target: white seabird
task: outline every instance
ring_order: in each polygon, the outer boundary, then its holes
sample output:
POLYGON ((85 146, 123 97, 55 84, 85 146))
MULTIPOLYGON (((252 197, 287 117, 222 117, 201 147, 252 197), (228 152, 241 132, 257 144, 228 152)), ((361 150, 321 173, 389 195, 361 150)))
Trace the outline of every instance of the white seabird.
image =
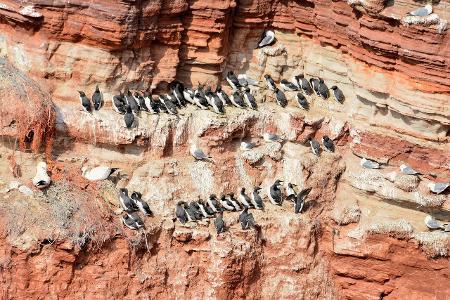
POLYGON ((418 16, 422 17, 430 15, 432 12, 432 5, 430 4, 425 5, 427 6, 421 7, 415 10, 408 13, 407 14, 411 16, 418 16))
POLYGON ((211 157, 207 155, 199 148, 198 148, 194 142, 191 142, 190 150, 190 154, 197 160, 202 160, 213 161, 211 157))
POLYGON ((85 166, 81 168, 82 174, 82 176, 87 179, 91 181, 98 181, 107 179, 113 173, 119 169, 117 168, 112 168, 105 166, 101 166, 95 167, 90 170, 85 166))
POLYGON ((40 189, 42 189, 50 185, 51 181, 50 177, 47 173, 47 164, 44 162, 39 162, 37 165, 36 170, 36 174, 32 180, 33 185, 40 189))
POLYGON ((441 182, 443 183, 435 182, 431 182, 427 185, 431 192, 438 194, 442 193, 443 192, 450 186, 450 182, 441 182))
POLYGON ((405 174, 408 175, 414 175, 421 174, 415 170, 411 167, 405 164, 401 164, 403 165, 400 165, 400 171, 405 174))
POLYGON ((372 169, 379 169, 380 167, 379 163, 375 162, 376 161, 369 160, 365 158, 362 158, 360 162, 360 164, 363 168, 372 169))

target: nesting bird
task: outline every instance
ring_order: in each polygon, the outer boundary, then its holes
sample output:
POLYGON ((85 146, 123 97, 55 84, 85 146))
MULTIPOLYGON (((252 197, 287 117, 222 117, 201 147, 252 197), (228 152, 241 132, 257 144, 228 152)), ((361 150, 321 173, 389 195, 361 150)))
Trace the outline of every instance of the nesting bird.
POLYGON ((246 107, 245 103, 240 94, 238 91, 235 91, 231 96, 231 103, 236 107, 240 108, 244 108, 246 107))
POLYGON ((273 31, 269 30, 263 32, 256 48, 263 48, 263 47, 271 45, 274 41, 275 39, 275 35, 273 31))
POLYGON ((287 103, 287 99, 285 95, 280 89, 276 88, 275 89, 274 93, 275 93, 276 102, 279 106, 283 107, 283 108, 287 106, 288 102, 287 103))
POLYGON ((322 140, 325 150, 329 152, 333 152, 335 151, 335 147, 333 142, 328 136, 324 135, 322 138, 322 140))
POLYGON ((246 103, 247 106, 256 111, 257 107, 256 101, 254 97, 251 93, 249 88, 247 86, 244 91, 244 99, 246 103))
POLYGON ((282 138, 279 136, 275 134, 269 133, 264 133, 263 136, 264 141, 269 142, 282 142, 282 138))
POLYGON ((436 193, 434 194, 439 194, 443 192, 450 186, 450 182, 431 182, 427 184, 427 185, 431 192, 436 193))
POLYGON ((112 106, 115 111, 120 114, 125 114, 126 112, 126 101, 122 92, 119 93, 121 94, 113 96, 112 101, 112 106))
POLYGON ((285 79, 282 79, 280 82, 280 84, 281 88, 285 91, 297 91, 298 89, 298 87, 294 84, 285 79))
POLYGON ((211 157, 207 155, 199 148, 198 148, 194 142, 191 142, 190 150, 190 154, 197 160, 202 160, 213 161, 211 157))
POLYGON ((43 189, 49 186, 51 182, 51 179, 47 172, 47 164, 44 162, 39 162, 36 167, 36 173, 32 180, 33 185, 39 189, 43 189))
POLYGON ((137 210, 137 208, 134 203, 134 202, 128 195, 128 190, 125 188, 121 188, 119 191, 119 201, 124 211, 129 212, 133 212, 137 210))
POLYGON ((232 70, 227 73, 226 79, 227 81, 234 91, 238 90, 241 86, 238 79, 232 70))
POLYGON ((431 14, 433 9, 431 4, 427 4, 426 6, 422 7, 419 8, 415 10, 408 13, 407 14, 411 16, 417 16, 422 17, 427 16, 431 14))
POLYGON ((336 101, 340 103, 343 103, 345 99, 343 92, 336 86, 332 86, 331 89, 333 91, 333 95, 336 101))
POLYGON ((297 83, 297 84, 305 94, 309 96, 310 95, 313 93, 313 89, 312 89, 309 81, 306 78, 305 79, 303 74, 302 74, 295 76, 297 83))
POLYGON ((142 201, 142 197, 141 193, 137 192, 133 192, 131 196, 131 198, 133 201, 135 205, 145 216, 149 216, 153 215, 153 214, 147 202, 143 200, 142 201))
POLYGON ((242 141, 240 144, 240 150, 244 151, 248 151, 254 148, 255 147, 255 143, 248 142, 242 141))
POLYGON ((309 109, 309 105, 306 99, 303 95, 304 94, 298 93, 297 92, 296 99, 298 104, 300 108, 307 110, 309 109))
POLYGON ((320 156, 320 144, 314 139, 310 137, 308 139, 312 152, 317 156, 320 156))
POLYGON ((365 158, 362 158, 360 162, 360 164, 363 168, 372 169, 379 169, 380 167, 379 163, 375 162, 376 161, 369 160, 365 158))
POLYGON ((108 177, 118 170, 120 169, 116 168, 113 168, 105 166, 101 166, 95 167, 89 170, 86 166, 83 166, 81 170, 82 172, 82 176, 87 179, 91 181, 99 181, 107 179, 108 177))
POLYGON ((268 191, 268 197, 270 201, 272 204, 281 206, 283 201, 282 193, 281 188, 282 184, 280 184, 284 181, 277 179, 274 183, 273 185, 269 186, 268 191))
POLYGON ((189 220, 186 212, 184 207, 185 203, 184 201, 179 201, 176 206, 175 213, 176 217, 179 221, 180 223, 184 224, 188 222, 189 220))
POLYGON ((266 83, 267 86, 269 90, 274 91, 277 89, 276 85, 274 81, 271 77, 271 76, 267 74, 265 75, 264 76, 266 83))
POLYGON ((403 174, 410 175, 416 175, 421 174, 415 170, 411 167, 405 164, 401 164, 403 165, 400 165, 400 170, 403 174))

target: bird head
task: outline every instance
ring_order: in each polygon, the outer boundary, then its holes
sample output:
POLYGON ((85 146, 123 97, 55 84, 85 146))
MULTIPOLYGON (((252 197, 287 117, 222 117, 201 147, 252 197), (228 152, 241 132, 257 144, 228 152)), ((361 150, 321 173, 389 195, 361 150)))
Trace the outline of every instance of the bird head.
POLYGON ((95 91, 98 92, 99 92, 99 87, 97 83, 95 91))
POLYGON ((256 186, 258 187, 254 187, 254 191, 257 192, 262 189, 261 188, 260 186, 256 186))
MULTIPOLYGON (((215 194, 211 194, 210 197, 210 199, 217 199, 217 196, 215 194)), ((224 197, 224 196, 223 195, 223 197, 224 197)))
POLYGON ((279 186, 280 186, 283 181, 278 179, 277 179, 274 184, 274 185, 279 186))
POLYGON ((125 195, 128 196, 128 190, 126 188, 122 188, 118 191, 120 191, 120 193, 125 195))
POLYGON ((230 76, 234 75, 234 72, 232 71, 228 71, 227 75, 230 76))
POLYGON ((269 74, 265 74, 264 77, 266 79, 271 78, 271 76, 269 74))
POLYGON ((245 193, 245 188, 243 186, 241 189, 241 194, 245 193))
POLYGON ((82 96, 86 96, 84 92, 82 91, 78 91, 79 95, 82 96))
POLYGON ((337 85, 336 87, 335 85, 330 88, 332 90, 336 90, 337 89, 337 85))

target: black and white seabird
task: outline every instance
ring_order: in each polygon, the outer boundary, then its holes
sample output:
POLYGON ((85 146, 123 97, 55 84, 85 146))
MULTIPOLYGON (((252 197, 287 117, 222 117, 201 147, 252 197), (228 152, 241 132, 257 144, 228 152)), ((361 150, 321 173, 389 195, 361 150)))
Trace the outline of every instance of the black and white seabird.
POLYGON ((157 103, 153 100, 152 95, 150 92, 146 91, 145 93, 144 91, 144 101, 149 113, 156 114, 160 113, 159 112, 159 107, 157 103))
POLYGON ((91 103, 89 99, 87 98, 86 94, 82 91, 78 91, 81 105, 82 105, 84 111, 89 112, 89 114, 92 110, 91 103))
POLYGON ((207 206, 206 206, 202 200, 199 200, 196 202, 199 210, 203 217, 204 218, 210 218, 214 217, 214 212, 209 212, 209 210, 207 206))
POLYGON ((125 188, 121 188, 119 191, 119 201, 124 211, 131 212, 133 212, 137 210, 137 208, 134 203, 134 202, 128 195, 128 190, 125 188))
POLYGON ((412 16, 417 16, 422 17, 427 16, 432 13, 432 5, 430 4, 425 5, 427 6, 421 7, 415 10, 408 13, 406 14, 412 16))
POLYGON ((185 201, 179 201, 176 206, 175 214, 177 218, 180 222, 180 223, 184 224, 189 221, 188 218, 187 214, 184 208, 185 201))
POLYGON ((124 115, 124 119, 126 127, 129 129, 133 127, 135 122, 135 118, 132 112, 132 110, 130 106, 128 104, 126 107, 126 113, 124 115))
POLYGON ((139 106, 136 100, 133 96, 130 90, 127 90, 125 94, 125 98, 127 103, 130 107, 132 111, 134 114, 138 114, 140 110, 139 106))
POLYGON ((260 209, 260 210, 264 209, 264 206, 263 201, 260 195, 259 194, 259 190, 261 190, 261 187, 255 187, 252 194, 252 198, 251 201, 253 205, 256 209, 260 209))
POLYGON ((273 43, 275 39, 275 35, 273 31, 269 30, 263 32, 256 48, 257 49, 262 48, 269 45, 273 44, 273 43))
POLYGON ((277 88, 275 90, 275 96, 277 104, 282 107, 286 107, 288 103, 287 99, 284 93, 284 92, 277 88))
POLYGON ((240 94, 238 91, 235 91, 231 96, 231 103, 235 106, 239 108, 244 108, 246 107, 245 103, 240 94))
POLYGON ((251 94, 250 89, 251 88, 246 87, 244 91, 244 99, 248 107, 249 107, 254 110, 258 109, 257 108, 257 104, 255 99, 253 95, 251 94))
POLYGON ((281 88, 285 91, 297 91, 298 89, 298 88, 294 83, 287 81, 289 80, 283 79, 280 82, 280 84, 281 88))
POLYGON ((324 135, 322 138, 322 141, 325 149, 329 152, 333 152, 335 151, 335 147, 333 142, 328 136, 324 135))
POLYGON ((318 95, 324 99, 328 99, 329 95, 329 90, 325 83, 324 83, 323 79, 319 78, 318 89, 318 95))
POLYGON ((153 215, 153 214, 147 202, 143 200, 142 199, 142 194, 138 192, 133 192, 131 196, 131 200, 132 199, 134 203, 138 208, 145 216, 149 216, 153 215))
POLYGON ((168 95, 161 95, 160 94, 159 99, 161 102, 166 108, 168 113, 174 115, 178 114, 178 112, 177 108, 173 102, 166 96, 168 95))
POLYGON ((200 220, 204 217, 202 213, 199 205, 196 201, 192 201, 189 205, 190 210, 194 213, 196 219, 199 220, 200 220))
POLYGON ((190 103, 193 104, 195 104, 194 99, 194 91, 186 87, 185 87, 183 91, 183 95, 185 100, 190 103))
POLYGON ((226 79, 229 84, 232 88, 234 90, 238 90, 241 86, 238 79, 232 70, 227 73, 226 79))
POLYGON ((130 218, 134 220, 138 228, 144 227, 144 223, 143 221, 136 212, 127 212, 127 214, 130 218))
POLYGON ((119 93, 121 94, 113 96, 112 101, 112 106, 115 111, 120 114, 125 114, 126 112, 126 102, 124 96, 122 92, 119 93))
POLYGON ((248 213, 248 209, 246 206, 239 216, 239 221, 243 230, 246 230, 251 228, 255 228, 256 225, 252 214, 250 213, 248 213))
POLYGON ((184 93, 183 95, 184 90, 184 86, 181 82, 177 81, 172 81, 169 85, 169 87, 171 91, 173 96, 180 107, 182 107, 186 105, 185 102, 184 93))
POLYGON ((249 208, 253 208, 253 205, 251 201, 250 197, 245 194, 245 188, 241 188, 241 190, 238 198, 243 206, 249 208))
POLYGON ((343 103, 345 99, 343 92, 336 86, 332 86, 331 89, 332 91, 333 89, 333 95, 336 101, 340 103, 343 103))
POLYGON ((224 113, 225 115, 225 109, 224 105, 222 101, 216 93, 212 93, 211 91, 211 101, 212 107, 215 113, 223 115, 224 113))
POLYGON ((231 102, 227 94, 222 89, 220 85, 218 87, 217 85, 216 92, 217 94, 223 103, 224 106, 231 104, 231 102))
POLYGON ((300 193, 297 194, 295 201, 295 206, 294 211, 297 215, 297 213, 301 213, 303 209, 306 197, 307 197, 311 190, 311 188, 305 188, 307 189, 303 189, 300 193))
POLYGON ((230 202, 231 202, 235 210, 238 211, 242 210, 242 206, 240 204, 234 197, 234 193, 230 193, 226 196, 229 201, 230 202))
POLYGON ((121 217, 121 218, 124 225, 128 228, 132 230, 138 230, 140 228, 137 222, 127 214, 126 214, 121 217))
POLYGON ((268 197, 271 203, 275 205, 282 205, 283 200, 281 188, 281 183, 284 182, 280 180, 276 180, 273 185, 269 186, 268 191, 268 197))
MULTIPOLYGON (((194 222, 198 220, 195 212, 196 210, 191 208, 191 207, 188 203, 184 202, 183 203, 183 207, 186 213, 186 214, 188 221, 193 222, 194 222)), ((200 217, 199 221, 201 219, 200 217)))
POLYGON ((315 156, 320 156, 320 146, 319 142, 314 139, 310 137, 309 136, 308 140, 312 150, 313 154, 317 155, 315 156))
POLYGON ((214 194, 212 194, 208 197, 207 202, 208 204, 211 209, 216 213, 222 210, 221 205, 220 205, 216 195, 214 194))
POLYGON ((141 111, 148 112, 149 112, 149 108, 147 106, 145 102, 145 99, 139 92, 135 92, 134 94, 134 98, 138 100, 137 101, 141 111))
POLYGON ((309 96, 310 95, 313 93, 313 89, 312 89, 309 81, 306 78, 305 79, 303 74, 302 74, 295 76, 295 78, 297 80, 297 84, 305 94, 309 96))
POLYGON ((198 89, 195 92, 194 97, 194 101, 196 105, 200 108, 205 110, 208 109, 208 105, 209 105, 207 100, 202 90, 198 89))
POLYGON ((223 195, 222 194, 220 201, 221 204, 223 208, 229 211, 235 211, 235 208, 233 204, 228 198, 227 196, 223 195))
POLYGON ((269 90, 274 91, 277 89, 276 85, 274 81, 269 74, 268 74, 264 75, 264 76, 266 83, 267 86, 269 90))
POLYGON ((297 93, 296 98, 298 104, 300 108, 307 110, 309 110, 309 105, 305 97, 301 92, 297 93))
POLYGON ((221 210, 218 215, 214 221, 214 225, 218 236, 221 232, 222 234, 225 230, 225 223, 223 219, 223 213, 221 210))
POLYGON ((106 166, 98 166, 93 168, 89 170, 85 165, 81 169, 83 177, 91 181, 99 181, 107 179, 110 176, 119 169, 106 166))
POLYGON ((96 87, 95 91, 92 96, 92 101, 94 108, 94 109, 98 111, 102 107, 104 103, 103 100, 103 96, 99 89, 98 85, 96 85, 96 87))
POLYGON ((36 167, 36 173, 32 180, 33 185, 39 189, 43 189, 49 186, 51 182, 51 179, 47 172, 47 164, 44 162, 39 162, 36 167))
POLYGON ((315 78, 310 78, 309 83, 310 81, 311 86, 315 93, 316 94, 318 95, 319 91, 318 93, 319 87, 319 80, 315 78))
POLYGON ((290 201, 294 202, 296 197, 296 193, 294 189, 294 185, 292 183, 288 183, 287 187, 286 188, 286 199, 290 201))
POLYGON ((213 104, 212 105, 214 94, 212 91, 210 86, 209 85, 206 89, 205 94, 205 96, 208 102, 209 106, 212 106, 213 104))

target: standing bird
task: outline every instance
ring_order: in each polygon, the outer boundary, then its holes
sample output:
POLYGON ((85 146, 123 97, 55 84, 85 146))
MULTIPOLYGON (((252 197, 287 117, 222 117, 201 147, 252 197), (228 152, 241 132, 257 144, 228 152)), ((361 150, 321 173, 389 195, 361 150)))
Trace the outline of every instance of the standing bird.
POLYGON ((234 193, 231 193, 227 195, 228 199, 227 197, 228 200, 233 206, 236 211, 238 211, 242 210, 242 206, 240 204, 234 197, 234 193))
POLYGON ((191 142, 190 150, 190 154, 197 160, 204 160, 213 162, 212 158, 204 153, 200 148, 198 148, 194 142, 191 142))
POLYGON ((208 109, 208 105, 209 105, 207 100, 205 96, 204 95, 203 91, 199 89, 197 89, 194 94, 194 103, 200 108, 205 110, 208 109))
POLYGON ((149 216, 153 215, 153 214, 147 202, 143 200, 142 199, 142 194, 138 192, 133 192, 131 196, 131 198, 133 201, 135 205, 145 216, 149 216))
POLYGON ((217 196, 215 194, 211 194, 208 198, 207 202, 209 206, 213 211, 214 213, 218 213, 218 212, 222 211, 222 207, 221 209, 218 199, 217 201, 217 196))
POLYGON ((186 212, 184 208, 185 201, 179 201, 176 206, 175 214, 177 219, 181 222, 179 223, 185 224, 187 221, 188 223, 188 217, 186 212))
POLYGON ((234 91, 238 90, 241 86, 238 79, 232 70, 227 73, 226 79, 227 81, 234 91))
POLYGON ((108 177, 118 170, 120 170, 117 168, 112 168, 105 166, 101 166, 95 167, 89 170, 88 170, 86 166, 83 166, 81 169, 83 177, 91 181, 99 181, 107 179, 108 177))
POLYGON ((309 105, 306 99, 303 94, 299 92, 298 94, 297 92, 296 99, 298 104, 300 108, 307 110, 309 110, 309 105))
POLYGON ((329 152, 333 152, 335 151, 335 147, 333 142, 328 136, 324 135, 322 138, 322 141, 325 149, 329 152))
POLYGON ((138 209, 137 208, 134 203, 134 202, 128 195, 128 190, 125 188, 121 188, 119 191, 119 201, 124 211, 129 212, 133 212, 138 209))
POLYGON ((132 218, 127 214, 126 214, 121 217, 121 218, 124 225, 128 228, 132 230, 138 230, 140 228, 138 223, 132 218))
POLYGON ((95 91, 92 96, 92 101, 94 108, 94 109, 98 111, 102 107, 104 103, 103 98, 103 96, 99 89, 98 85, 96 85, 96 87, 95 91))
POLYGON ((225 223, 223 219, 223 213, 221 210, 218 215, 214 221, 214 225, 218 236, 221 233, 225 232, 225 223))
POLYGON ((185 87, 183 91, 183 95, 185 100, 192 104, 195 104, 194 99, 194 91, 186 87, 185 87))
POLYGON ((201 213, 204 218, 210 218, 214 217, 214 211, 213 211, 207 206, 206 206, 202 200, 198 200, 197 205, 201 213))
POLYGON ((296 193, 294 189, 294 185, 292 183, 288 183, 287 187, 286 188, 286 199, 294 202, 296 197, 296 193))
POLYGON ((263 47, 271 45, 274 41, 275 39, 275 35, 273 31, 269 30, 263 32, 256 48, 256 49, 263 48, 263 47))
POLYGON ((274 91, 277 89, 276 85, 274 81, 269 74, 268 74, 264 75, 264 76, 266 83, 267 86, 269 90, 274 91))
POLYGON ((343 103, 345 99, 343 92, 336 86, 332 86, 331 89, 332 91, 333 89, 333 95, 336 101, 340 103, 343 103))
POLYGON ((166 96, 162 95, 163 96, 159 96, 159 99, 163 105, 164 105, 167 110, 168 113, 174 115, 178 114, 178 112, 177 108, 173 102, 166 96))
POLYGON ((202 220, 202 219, 204 216, 200 209, 200 208, 199 204, 195 201, 192 201, 189 205, 190 210, 192 211, 197 221, 198 220, 202 220))
POLYGON ((298 193, 296 198, 295 201, 295 206, 294 210, 296 214, 301 213, 303 209, 306 197, 307 197, 310 192, 312 188, 307 188, 298 193))
POLYGON ((317 155, 315 156, 320 156, 320 144, 314 139, 310 137, 309 136, 308 140, 312 150, 313 154, 317 155))
POLYGON ((186 215, 188 219, 188 221, 193 222, 198 221, 196 220, 201 220, 201 218, 199 219, 197 219, 196 214, 196 210, 191 207, 188 203, 184 202, 183 203, 183 207, 186 213, 186 215))
POLYGON ((133 212, 127 212, 128 217, 134 221, 137 228, 141 228, 144 227, 144 223, 137 213, 133 212))
POLYGON ((282 107, 286 107, 288 103, 285 95, 282 91, 277 88, 275 90, 275 95, 277 104, 282 107))
POLYGON ((169 87, 171 91, 173 96, 177 102, 180 107, 185 106, 185 100, 183 92, 184 91, 184 87, 182 83, 178 81, 172 81, 169 85, 169 87))
POLYGON ((229 211, 235 211, 235 208, 232 202, 224 195, 222 195, 220 201, 220 202, 224 209, 228 210, 229 211))
POLYGON ((313 93, 313 89, 312 89, 309 81, 306 78, 305 79, 303 74, 299 74, 301 75, 295 76, 296 81, 297 79, 297 84, 305 94, 309 96, 310 95, 313 93))
POLYGON ((252 194, 252 197, 251 201, 254 207, 257 209, 263 210, 264 208, 263 200, 259 194, 259 190, 261 190, 261 187, 255 187, 252 194))
POLYGON ((268 192, 268 196, 270 201, 272 204, 281 206, 283 201, 281 187, 282 180, 276 180, 273 185, 269 186, 268 192))
POLYGON ((250 89, 251 88, 246 87, 244 91, 244 99, 248 107, 249 107, 254 110, 258 109, 257 108, 256 100, 255 99, 253 95, 251 94, 250 89))
POLYGON ((134 93, 134 98, 137 99, 138 104, 140 108, 140 110, 148 113, 149 112, 149 108, 147 107, 145 98, 139 93, 137 92, 134 93))
POLYGON ((430 4, 425 5, 427 6, 421 7, 415 10, 408 13, 407 14, 407 15, 414 16, 418 16, 422 17, 427 16, 432 13, 432 5, 430 4))
POLYGON ((150 92, 146 91, 145 93, 144 91, 144 101, 149 113, 156 114, 160 113, 159 112, 159 108, 157 103, 153 100, 152 95, 150 92))
POLYGON ((242 205, 247 208, 252 208, 253 206, 250 197, 248 197, 245 193, 245 188, 241 188, 240 194, 239 195, 239 199, 242 205))
POLYGON ((246 206, 239 216, 239 221, 243 230, 246 230, 250 228, 255 228, 256 226, 253 216, 251 213, 248 213, 248 209, 246 206))
POLYGON ((315 78, 310 78, 310 82, 311 86, 315 93, 316 94, 318 95, 319 91, 318 93, 319 85, 319 80, 315 78))
POLYGON ((224 107, 225 106, 231 103, 231 102, 227 94, 222 90, 221 86, 217 86, 216 91, 217 94, 223 103, 224 107))
POLYGON ((90 113, 92 109, 91 107, 91 103, 89 99, 87 98, 86 94, 82 91, 78 91, 79 93, 80 102, 84 110, 85 111, 90 113))
POLYGON ((47 164, 44 162, 39 162, 36 167, 36 173, 33 179, 32 180, 33 185, 39 189, 43 189, 49 186, 51 182, 51 179, 47 172, 47 164))
POLYGON ((135 118, 133 114, 130 106, 128 104, 126 107, 126 112, 124 116, 124 119, 126 127, 129 129, 133 127, 135 122, 135 118))
POLYGON ((134 114, 138 114, 140 110, 139 106, 137 102, 133 96, 130 90, 127 90, 125 94, 125 98, 127 103, 130 107, 134 114))
POLYGON ((231 96, 231 103, 235 106, 239 108, 245 108, 246 106, 243 99, 242 98, 238 91, 235 91, 231 96))
POLYGON ((298 89, 298 88, 294 83, 287 81, 289 80, 283 79, 280 82, 280 84, 281 88, 285 91, 297 91, 298 89))
POLYGON ((124 96, 122 92, 119 93, 121 94, 113 96, 112 101, 112 106, 115 111, 120 114, 125 114, 126 112, 126 102, 124 96))
POLYGON ((221 115, 225 114, 225 110, 224 105, 222 101, 216 93, 211 93, 211 102, 214 112, 221 115))
POLYGON ((318 95, 324 99, 328 99, 329 95, 329 90, 327 86, 325 84, 323 80, 324 79, 319 78, 318 91, 318 95))

